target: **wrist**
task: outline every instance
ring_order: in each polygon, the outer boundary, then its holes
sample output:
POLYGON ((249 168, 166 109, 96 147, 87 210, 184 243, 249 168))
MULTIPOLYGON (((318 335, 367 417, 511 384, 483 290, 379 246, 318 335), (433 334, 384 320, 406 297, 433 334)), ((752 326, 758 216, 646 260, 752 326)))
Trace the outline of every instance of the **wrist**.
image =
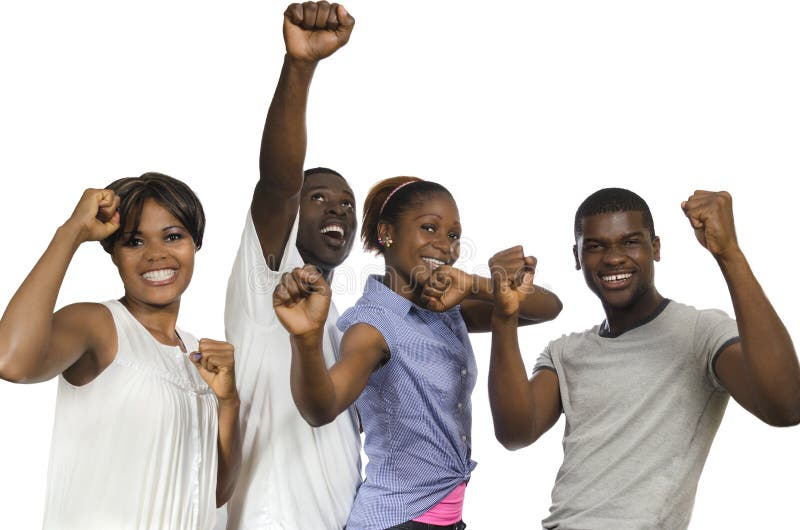
POLYGON ((87 236, 88 232, 87 228, 81 223, 70 218, 57 229, 55 237, 69 243, 76 250, 80 245, 88 240, 87 236))
POLYGON ((503 311, 495 306, 495 307, 492 313, 491 322, 492 328, 509 327, 517 327, 519 318, 518 311, 503 311))
POLYGON ((319 61, 311 59, 303 59, 292 56, 287 53, 284 58, 284 62, 287 68, 291 71, 306 75, 311 78, 319 61))
POLYGON ((471 283, 468 298, 470 298, 490 302, 494 302, 493 286, 492 279, 473 274, 471 274, 470 277, 471 283))
POLYGON ((296 335, 291 335, 291 339, 300 352, 315 351, 321 347, 323 333, 322 329, 316 329, 305 333, 296 335))
POLYGON ((738 245, 733 248, 729 249, 724 252, 714 256, 718 264, 724 273, 735 271, 737 269, 747 265, 746 258, 738 245))
POLYGON ((233 394, 224 398, 218 398, 218 406, 220 410, 224 409, 231 410, 238 409, 240 406, 240 399, 237 391, 233 393, 233 394))

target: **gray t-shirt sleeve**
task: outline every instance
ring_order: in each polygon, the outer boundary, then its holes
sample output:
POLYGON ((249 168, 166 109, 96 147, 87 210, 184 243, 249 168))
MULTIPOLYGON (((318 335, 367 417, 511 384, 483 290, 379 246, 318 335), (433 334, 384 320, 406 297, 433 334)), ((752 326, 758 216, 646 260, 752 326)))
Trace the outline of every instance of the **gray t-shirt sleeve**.
POLYGON ((553 359, 553 353, 554 342, 548 343, 548 345, 540 355, 537 360, 533 369, 532 374, 542 369, 548 369, 556 373, 556 368, 553 359))
POLYGON ((740 340, 736 321, 720 310, 712 309, 699 311, 695 330, 694 343, 695 351, 700 356, 706 368, 706 374, 710 382, 718 390, 727 391, 715 373, 714 366, 717 355, 728 346, 740 340))

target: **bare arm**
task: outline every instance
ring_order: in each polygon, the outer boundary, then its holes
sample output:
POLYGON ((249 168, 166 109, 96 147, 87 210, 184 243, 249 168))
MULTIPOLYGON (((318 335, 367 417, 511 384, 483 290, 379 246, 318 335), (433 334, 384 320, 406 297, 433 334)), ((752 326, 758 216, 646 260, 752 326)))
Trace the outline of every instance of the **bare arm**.
POLYGON ((381 334, 374 328, 365 324, 356 324, 344 334, 340 347, 340 360, 329 370, 325 364, 322 347, 323 332, 330 302, 330 288, 320 274, 312 265, 284 274, 273 296, 276 314, 284 326, 291 334, 292 354, 290 377, 292 395, 300 413, 311 426, 319 426, 329 423, 354 402, 365 387, 370 375, 388 355, 388 348, 381 334))
MULTIPOLYGON (((470 274, 448 266, 442 266, 433 273, 423 292, 423 299, 430 310, 443 311, 460 303, 462 315, 469 332, 487 332, 492 330, 492 318, 495 302, 493 279, 470 274)), ((514 291, 519 300, 518 315, 518 325, 527 325, 553 320, 560 312, 563 306, 557 296, 544 288, 529 283, 526 289, 514 291)), ((497 253, 489 261, 490 270, 497 271, 515 284, 519 284, 527 273, 532 279, 537 261, 533 256, 524 256, 522 246, 516 246, 497 253)))
POLYGON ((518 311, 523 298, 521 293, 532 286, 532 274, 526 274, 519 284, 500 267, 492 267, 492 273, 495 301, 492 322, 492 340, 488 388, 496 437, 509 451, 530 445, 555 424, 561 413, 561 403, 557 375, 551 370, 538 370, 529 381, 519 347, 518 336, 518 311))
POLYGON ((796 425, 800 423, 800 365, 790 336, 759 284, 736 240, 731 197, 727 192, 713 192, 697 191, 682 206, 694 229, 699 242, 710 251, 717 261, 730 291, 741 341, 726 348, 717 359, 716 372, 720 380, 733 397, 748 410, 768 424, 779 426, 796 425))
MULTIPOLYGON (((90 189, 85 192, 69 220, 59 228, 47 249, 10 301, 0 323, 0 377, 13 382, 30 383, 47 380, 63 372, 88 352, 98 354, 108 346, 94 331, 111 317, 98 304, 77 304, 63 309, 54 315, 54 306, 69 263, 80 244, 86 241, 103 239, 118 229, 118 215, 116 211, 119 200, 111 190, 90 189)), ((86 367, 99 364, 88 362, 86 367)))
POLYGON ((290 5, 284 14, 283 28, 286 51, 282 71, 267 116, 263 133, 259 161, 260 179, 255 188, 251 208, 253 220, 267 264, 273 270, 277 270, 293 223, 299 207, 299 197, 303 182, 303 167, 306 151, 306 110, 310 85, 318 61, 330 55, 347 42, 355 20, 338 4, 308 2, 290 5))

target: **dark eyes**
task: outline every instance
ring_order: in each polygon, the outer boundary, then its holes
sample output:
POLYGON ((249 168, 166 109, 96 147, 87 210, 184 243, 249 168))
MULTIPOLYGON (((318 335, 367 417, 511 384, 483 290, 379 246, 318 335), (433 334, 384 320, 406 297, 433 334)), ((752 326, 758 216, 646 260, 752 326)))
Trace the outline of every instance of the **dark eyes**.
MULTIPOLYGON (((133 236, 123 243, 123 246, 130 247, 139 247, 145 244, 145 240, 139 237, 133 236)), ((176 232, 171 232, 164 237, 165 241, 170 242, 174 242, 182 240, 184 238, 183 234, 176 232)))
POLYGON ((141 238, 136 237, 132 237, 123 243, 124 246, 131 247, 136 247, 141 246, 145 243, 144 242, 141 238))
MULTIPOLYGON (((437 230, 437 226, 430 224, 425 224, 421 226, 422 230, 432 233, 435 233, 437 230)), ((450 232, 447 237, 452 240, 460 240, 460 233, 450 232)))
MULTIPOLYGON (((599 243, 592 242, 583 244, 583 249, 588 252, 601 250, 605 247, 599 243)), ((628 239, 623 242, 622 245, 629 248, 638 246, 641 244, 641 240, 637 239, 628 239)))
MULTIPOLYGON (((323 203, 327 201, 326 197, 320 193, 315 193, 311 195, 310 200, 318 202, 323 203)), ((345 199, 340 202, 340 205, 346 208, 353 210, 355 206, 353 202, 349 200, 345 199)))

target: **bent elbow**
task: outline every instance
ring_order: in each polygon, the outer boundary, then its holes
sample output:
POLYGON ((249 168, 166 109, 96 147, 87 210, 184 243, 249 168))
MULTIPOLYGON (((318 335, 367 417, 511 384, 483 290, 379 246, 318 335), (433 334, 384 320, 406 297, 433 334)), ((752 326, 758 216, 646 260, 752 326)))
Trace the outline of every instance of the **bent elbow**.
POLYGON ((528 436, 524 436, 519 434, 515 434, 496 429, 495 430, 495 436, 498 442, 508 451, 515 451, 527 447, 536 441, 537 437, 532 435, 528 436))
POLYGON ((330 415, 322 412, 317 412, 315 413, 307 411, 301 411, 301 415, 306 422, 312 427, 321 427, 330 423, 336 418, 334 417, 330 417, 330 415))
POLYGON ((20 370, 19 366, 15 363, 9 361, 9 358, 13 356, 8 352, 4 352, 0 357, 0 378, 11 383, 25 383, 28 375, 24 370, 20 370))
POLYGON ((800 425, 800 403, 791 410, 782 415, 774 425, 778 427, 791 427, 795 426, 800 425))
POLYGON ((799 400, 790 406, 783 407, 780 409, 771 411, 767 413, 759 415, 760 419, 769 425, 775 427, 791 427, 800 425, 800 400, 799 400))
POLYGON ((554 294, 555 300, 555 308, 552 316, 550 320, 554 319, 560 314, 563 309, 563 304, 560 299, 556 296, 554 294))

